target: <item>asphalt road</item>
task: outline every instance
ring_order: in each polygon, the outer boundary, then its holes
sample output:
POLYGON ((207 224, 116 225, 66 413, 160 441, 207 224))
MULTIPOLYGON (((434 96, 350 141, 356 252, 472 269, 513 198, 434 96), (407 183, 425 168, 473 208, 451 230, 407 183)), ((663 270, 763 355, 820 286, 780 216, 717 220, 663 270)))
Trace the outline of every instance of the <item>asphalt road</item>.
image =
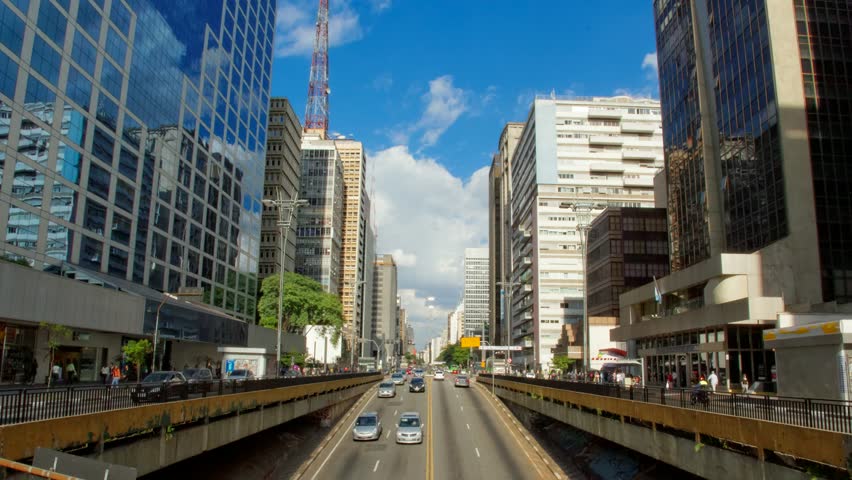
POLYGON ((352 440, 352 425, 354 418, 345 417, 346 424, 335 435, 301 478, 310 480, 332 478, 373 479, 403 478, 408 479, 529 479, 547 477, 551 474, 540 465, 535 465, 518 441, 520 433, 508 427, 508 421, 490 406, 485 394, 475 388, 455 388, 452 375, 448 375, 445 381, 434 381, 431 377, 427 378, 427 393, 409 393, 408 384, 397 386, 397 397, 390 399, 373 398, 358 407, 359 411, 378 411, 384 431, 380 440, 371 442, 356 442, 352 440), (418 411, 425 424, 423 443, 418 445, 400 445, 395 443, 395 426, 400 414, 409 411, 418 411))

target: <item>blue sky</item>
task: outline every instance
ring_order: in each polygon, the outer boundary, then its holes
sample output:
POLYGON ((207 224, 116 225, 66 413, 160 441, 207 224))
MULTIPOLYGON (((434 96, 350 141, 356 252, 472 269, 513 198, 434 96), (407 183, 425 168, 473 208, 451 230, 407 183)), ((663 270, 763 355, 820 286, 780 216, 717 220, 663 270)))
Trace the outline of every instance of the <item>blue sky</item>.
MULTIPOLYGON (((503 125, 509 121, 524 121, 535 93, 580 96, 607 96, 618 94, 658 97, 652 4, 650 0, 581 1, 433 0, 331 0, 330 99, 330 130, 363 141, 368 153, 368 184, 373 192, 379 252, 393 252, 400 269, 400 291, 414 327, 418 349, 446 325, 446 313, 459 301, 463 247, 487 246, 487 171, 503 125), (436 296, 439 306, 431 320, 424 298, 436 296)), ((317 0, 279 0, 278 31, 271 94, 289 98, 301 119, 304 115, 317 0)))

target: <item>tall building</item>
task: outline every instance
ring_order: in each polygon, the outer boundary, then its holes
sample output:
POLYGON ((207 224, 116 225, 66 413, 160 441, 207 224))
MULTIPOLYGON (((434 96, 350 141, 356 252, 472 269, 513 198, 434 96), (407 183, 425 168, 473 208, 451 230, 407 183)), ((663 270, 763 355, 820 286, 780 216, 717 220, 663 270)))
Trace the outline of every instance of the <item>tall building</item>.
MULTIPOLYGON (((324 140, 314 134, 304 134, 302 145, 302 172, 300 184, 300 198, 308 202, 299 209, 297 224, 296 272, 311 278, 322 284, 326 291, 337 295, 340 291, 344 188, 342 163, 334 141, 324 140)), ((344 325, 347 340, 351 331, 344 325)))
MULTIPOLYGON (((360 335, 362 339, 372 339, 373 335, 374 310, 375 294, 374 290, 375 286, 374 278, 375 274, 376 248, 376 237, 369 218, 371 211, 369 205, 366 210, 368 215, 367 226, 367 234, 365 239, 364 254, 364 261, 363 275, 362 279, 366 281, 362 286, 364 293, 364 299, 361 308, 361 326, 360 335)), ((363 357, 370 357, 373 348, 371 342, 363 342, 360 349, 359 355, 363 357)))
POLYGON ((372 259, 364 257, 368 233, 369 203, 365 186, 367 161, 361 142, 353 140, 334 140, 335 145, 340 156, 343 169, 344 200, 343 205, 343 228, 341 258, 341 286, 340 290, 343 313, 344 325, 353 326, 360 337, 363 330, 362 321, 364 294, 368 284, 373 282, 365 276, 365 262, 372 259))
POLYGON ((473 337, 479 337, 484 340, 488 340, 489 310, 488 300, 489 296, 489 260, 487 248, 466 248, 464 259, 464 295, 463 299, 465 315, 465 321, 464 336, 473 337))
MULTIPOLYGON (((264 177, 264 200, 292 200, 298 197, 301 172, 301 134, 302 128, 289 100, 285 98, 272 97, 270 105, 267 135, 266 162, 264 177)), ((262 215, 259 266, 259 279, 281 272, 280 245, 280 229, 277 224, 279 219, 277 208, 264 205, 262 215)), ((293 212, 291 224, 285 248, 285 259, 283 271, 295 272, 295 261, 297 213, 293 212)))
POLYGON ((764 329, 776 326, 780 315, 794 323, 818 321, 820 312, 849 311, 852 297, 852 217, 848 214, 852 177, 847 161, 852 148, 849 89, 852 84, 852 71, 835 67, 850 62, 852 7, 848 1, 753 1, 746 8, 722 2, 658 1, 654 2, 665 138, 668 213, 672 274, 658 281, 661 298, 656 302, 652 284, 621 295, 621 326, 613 331, 614 340, 637 340, 650 378, 658 380, 674 365, 680 365, 680 378, 689 379, 716 369, 722 380, 737 384, 745 374, 750 380, 773 380, 777 368, 780 391, 821 376, 821 387, 786 390, 786 395, 837 396, 824 386, 837 384, 840 373, 836 354, 811 348, 791 349, 785 362, 780 343, 768 348, 763 342, 764 329))
MULTIPOLYGON (((573 99, 538 98, 534 102, 512 161, 512 281, 516 283, 512 298, 512 344, 524 347, 524 351, 513 354, 513 360, 533 368, 549 368, 553 350, 564 327, 583 332, 584 294, 583 242, 590 221, 606 207, 654 207, 653 176, 663 163, 661 117, 659 102, 620 96, 611 98, 573 99)), ((573 347, 583 347, 583 337, 579 334, 573 347)))
POLYGON ((508 333, 510 329, 507 323, 508 315, 507 308, 511 284, 511 202, 511 161, 524 127, 524 123, 507 123, 500 136, 498 144, 498 152, 494 155, 489 174, 489 285, 490 342, 494 345, 509 345, 508 333))
MULTIPOLYGON (((193 1, 170 3, 152 0, 124 1, 29 2, 1 0, 0 73, 0 183, 0 254, 25 261, 34 269, 130 292, 143 299, 138 319, 128 306, 123 318, 112 318, 106 323, 68 308, 60 323, 118 334, 152 335, 156 307, 164 297, 159 292, 177 292, 188 287, 203 290, 199 298, 215 309, 168 301, 162 312, 163 338, 170 339, 159 353, 172 354, 172 338, 226 345, 245 345, 247 325, 255 316, 267 117, 275 22, 275 2, 193 1)), ((99 367, 100 359, 119 355, 119 347, 92 342, 85 362, 99 367)), ((34 309, 14 317, 27 322, 21 329, 32 329, 45 318, 34 309)))
POLYGON ((461 332, 463 332, 463 326, 464 304, 460 303, 452 312, 448 314, 448 340, 449 344, 457 344, 459 341, 461 336, 461 332))
POLYGON ((374 274, 373 329, 372 338, 383 352, 376 352, 376 356, 383 353, 385 366, 389 365, 389 361, 393 352, 393 345, 398 335, 397 328, 398 324, 397 301, 398 294, 397 281, 397 267, 391 254, 380 254, 376 256, 374 274))

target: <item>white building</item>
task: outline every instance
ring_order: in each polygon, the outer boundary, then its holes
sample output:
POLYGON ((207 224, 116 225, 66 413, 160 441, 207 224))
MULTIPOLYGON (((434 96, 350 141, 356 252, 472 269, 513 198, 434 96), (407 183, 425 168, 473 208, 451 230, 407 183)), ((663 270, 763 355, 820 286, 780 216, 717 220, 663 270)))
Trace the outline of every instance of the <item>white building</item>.
POLYGON ((431 339, 430 344, 430 350, 431 354, 429 363, 433 364, 437 361, 439 361, 439 356, 444 349, 445 348, 445 344, 442 337, 438 336, 431 339))
POLYGON ((465 317, 465 325, 463 331, 463 336, 471 337, 475 336, 485 340, 488 340, 488 329, 490 325, 489 314, 489 261, 487 248, 466 248, 464 260, 464 293, 463 298, 465 317))
POLYGON ((512 273, 513 289, 511 315, 511 341, 526 348, 513 359, 534 368, 548 369, 564 324, 568 325, 573 356, 582 354, 584 309, 583 228, 607 206, 654 207, 653 180, 655 172, 663 166, 662 131, 659 103, 653 100, 614 97, 577 100, 546 98, 535 99, 512 161, 513 260, 512 273))
POLYGON ((463 327, 464 307, 462 302, 448 315, 448 344, 454 344, 458 343, 461 336, 461 332, 463 331, 463 327))
POLYGON ((342 354, 341 349, 341 338, 338 338, 337 342, 332 341, 332 329, 317 325, 310 325, 305 327, 306 335, 306 352, 308 357, 317 363, 328 366, 332 366, 339 361, 342 354))

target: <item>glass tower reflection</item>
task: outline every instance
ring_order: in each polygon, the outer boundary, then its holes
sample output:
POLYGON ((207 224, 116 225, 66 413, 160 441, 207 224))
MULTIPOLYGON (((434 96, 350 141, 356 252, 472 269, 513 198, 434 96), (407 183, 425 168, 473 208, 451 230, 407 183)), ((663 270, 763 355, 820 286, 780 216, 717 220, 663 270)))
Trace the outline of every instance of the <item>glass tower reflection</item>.
POLYGON ((34 267, 56 272, 65 261, 165 291, 174 291, 183 286, 204 288, 206 301, 243 319, 253 320, 255 312, 262 189, 275 10, 273 0, 239 1, 90 0, 54 1, 0 0, 0 233, 0 254, 26 260, 34 267), (22 41, 26 34, 34 35, 31 47, 22 41))

